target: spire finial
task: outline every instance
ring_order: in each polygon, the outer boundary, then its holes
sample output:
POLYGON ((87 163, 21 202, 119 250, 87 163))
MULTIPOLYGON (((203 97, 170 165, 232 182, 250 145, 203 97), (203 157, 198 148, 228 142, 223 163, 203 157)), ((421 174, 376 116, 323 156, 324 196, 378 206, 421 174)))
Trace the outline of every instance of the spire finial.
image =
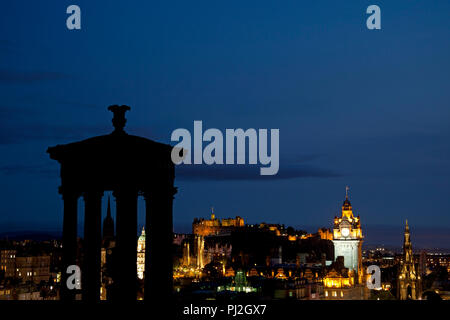
POLYGON ((212 205, 211 210, 211 220, 214 220, 215 219, 214 208, 212 205))
POLYGON ((109 109, 114 115, 112 121, 113 125, 115 129, 114 132, 124 132, 123 128, 124 128, 126 123, 125 112, 130 110, 130 107, 125 105, 120 106, 116 105, 113 105, 108 107, 108 111, 109 109))
POLYGON ((347 186, 345 187, 346 193, 346 200, 348 200, 348 196, 349 186, 347 186))
POLYGON ((410 231, 409 230, 408 220, 406 219, 405 229, 405 233, 408 233, 408 235, 410 231))

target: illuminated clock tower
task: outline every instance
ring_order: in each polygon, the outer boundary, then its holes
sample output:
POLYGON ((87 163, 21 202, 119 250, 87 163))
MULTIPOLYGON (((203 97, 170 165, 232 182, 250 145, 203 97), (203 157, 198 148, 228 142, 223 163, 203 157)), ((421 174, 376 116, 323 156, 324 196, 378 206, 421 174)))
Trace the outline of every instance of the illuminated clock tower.
POLYGON ((348 187, 346 187, 346 197, 342 207, 342 216, 334 218, 333 239, 335 255, 335 260, 340 256, 344 256, 344 266, 355 273, 355 279, 358 283, 362 283, 363 274, 362 265, 362 246, 363 238, 359 216, 354 217, 351 204, 348 198, 348 187))

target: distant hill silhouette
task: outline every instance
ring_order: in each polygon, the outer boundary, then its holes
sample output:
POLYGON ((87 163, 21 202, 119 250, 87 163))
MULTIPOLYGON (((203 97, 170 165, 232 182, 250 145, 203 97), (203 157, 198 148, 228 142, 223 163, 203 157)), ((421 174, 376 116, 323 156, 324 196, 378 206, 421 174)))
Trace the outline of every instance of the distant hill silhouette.
POLYGON ((0 233, 0 239, 5 240, 5 239, 18 241, 23 240, 27 240, 42 241, 60 239, 61 237, 61 232, 52 232, 47 231, 43 232, 35 231, 13 231, 11 232, 4 232, 0 233))

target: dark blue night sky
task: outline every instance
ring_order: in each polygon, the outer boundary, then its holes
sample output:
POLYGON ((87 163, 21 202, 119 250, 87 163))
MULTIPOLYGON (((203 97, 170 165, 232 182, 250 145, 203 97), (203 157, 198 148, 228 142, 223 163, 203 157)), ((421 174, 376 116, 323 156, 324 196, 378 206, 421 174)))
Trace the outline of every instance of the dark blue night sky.
MULTIPOLYGON (((413 232, 422 228, 442 236, 431 245, 444 246, 450 235, 450 1, 315 1, 302 4, 298 1, 135 1, 9 1, 0 7, 0 231, 19 230, 58 230, 62 224, 62 201, 58 193, 58 164, 48 158, 47 147, 111 132, 111 115, 106 108, 113 103, 131 105, 126 131, 168 143, 173 129, 181 128, 193 129, 193 120, 202 120, 205 128, 280 128, 280 173, 275 178, 233 174, 233 168, 194 168, 197 176, 181 172, 176 181, 179 191, 175 199, 174 218, 176 230, 186 231, 195 216, 208 216, 212 205, 218 217, 241 216, 249 223, 266 221, 296 226, 331 226, 332 219, 339 212, 348 184, 355 213, 361 216, 363 227, 388 226, 398 231, 398 244, 401 244, 403 224, 407 217, 413 232), (82 13, 82 30, 70 32, 66 27, 66 7, 71 4, 80 5, 82 13), (369 31, 366 27, 366 9, 371 3, 381 6, 382 30, 369 31)), ((366 240, 382 239, 382 234, 367 233, 366 240)))

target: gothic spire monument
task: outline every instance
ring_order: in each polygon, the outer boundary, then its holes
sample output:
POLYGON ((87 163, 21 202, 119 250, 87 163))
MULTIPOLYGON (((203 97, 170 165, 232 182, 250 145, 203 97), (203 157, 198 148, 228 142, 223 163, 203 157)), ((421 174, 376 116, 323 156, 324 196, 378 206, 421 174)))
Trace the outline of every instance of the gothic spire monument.
POLYGON ((344 267, 355 273, 355 282, 359 283, 363 283, 362 252, 362 248, 363 238, 359 216, 354 217, 353 213, 352 206, 349 200, 348 193, 349 187, 346 187, 346 195, 342 207, 342 213, 341 217, 334 217, 333 239, 335 255, 335 261, 340 256, 344 257, 344 267))
POLYGON ((408 300, 410 299, 415 300, 419 298, 420 294, 420 276, 416 272, 412 250, 412 246, 410 236, 410 232, 409 227, 407 219, 406 221, 404 235, 403 252, 403 256, 400 264, 400 268, 398 278, 397 295, 400 300, 408 300))
POLYGON ((110 197, 108 197, 107 214, 103 222, 103 239, 104 241, 108 240, 112 240, 114 237, 114 221, 112 217, 111 212, 110 197))

